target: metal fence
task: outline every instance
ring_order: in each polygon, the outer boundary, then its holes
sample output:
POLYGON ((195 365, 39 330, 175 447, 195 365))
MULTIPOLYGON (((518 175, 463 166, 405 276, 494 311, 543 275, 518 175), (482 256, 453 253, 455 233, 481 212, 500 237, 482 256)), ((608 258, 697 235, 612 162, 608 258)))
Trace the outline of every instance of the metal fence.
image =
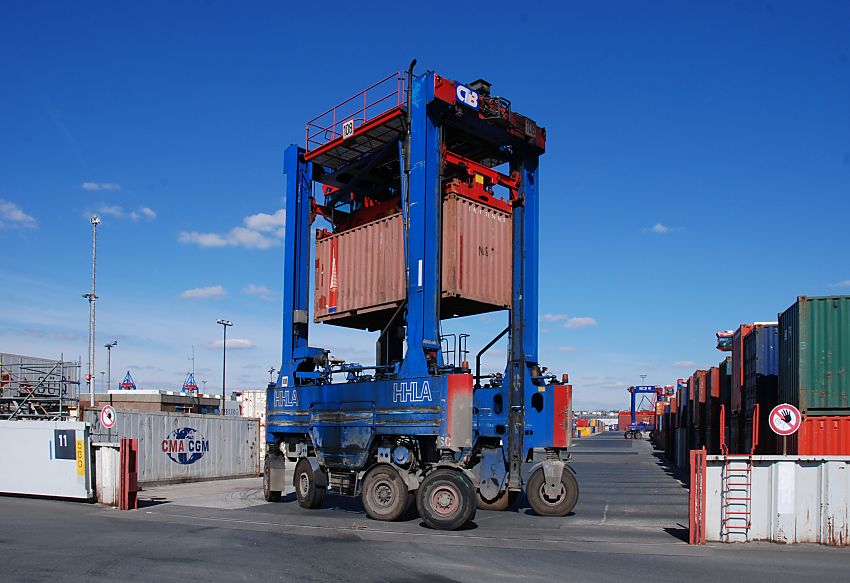
POLYGON ((782 543, 816 543, 838 546, 850 546, 850 457, 830 456, 762 456, 752 456, 752 465, 749 474, 749 491, 748 502, 750 506, 747 529, 741 536, 731 538, 724 520, 724 506, 741 494, 730 493, 727 481, 728 464, 724 456, 707 456, 705 491, 706 495, 704 540, 719 542, 764 540, 782 543))
POLYGON ((169 483, 246 476, 256 476, 260 474, 259 451, 262 446, 259 440, 259 420, 236 417, 162 412, 116 411, 116 423, 110 430, 101 424, 98 411, 88 410, 84 414, 86 422, 90 422, 93 442, 116 442, 122 438, 136 438, 139 444, 139 471, 138 480, 140 484, 169 483))
POLYGON ((61 360, 54 360, 4 353, 0 353, 0 419, 60 420, 68 418, 68 407, 77 403, 80 383, 80 363, 61 360))

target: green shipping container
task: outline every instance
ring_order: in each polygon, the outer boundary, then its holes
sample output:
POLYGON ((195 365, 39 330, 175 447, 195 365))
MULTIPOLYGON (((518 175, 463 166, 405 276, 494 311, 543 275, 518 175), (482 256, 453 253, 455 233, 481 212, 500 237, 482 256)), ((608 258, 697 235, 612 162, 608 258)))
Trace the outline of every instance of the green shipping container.
POLYGON ((779 317, 779 401, 797 406, 804 413, 811 415, 850 415, 850 380, 847 375, 850 364, 850 296, 808 297, 802 296, 779 317))

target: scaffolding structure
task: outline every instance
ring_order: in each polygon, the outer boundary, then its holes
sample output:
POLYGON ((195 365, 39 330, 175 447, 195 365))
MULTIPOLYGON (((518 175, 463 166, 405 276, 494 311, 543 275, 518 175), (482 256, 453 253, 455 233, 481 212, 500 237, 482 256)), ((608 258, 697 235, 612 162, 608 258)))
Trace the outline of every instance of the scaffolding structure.
POLYGON ((0 419, 60 420, 69 418, 69 407, 76 407, 78 403, 81 363, 77 361, 54 360, 4 353, 0 353, 0 419))

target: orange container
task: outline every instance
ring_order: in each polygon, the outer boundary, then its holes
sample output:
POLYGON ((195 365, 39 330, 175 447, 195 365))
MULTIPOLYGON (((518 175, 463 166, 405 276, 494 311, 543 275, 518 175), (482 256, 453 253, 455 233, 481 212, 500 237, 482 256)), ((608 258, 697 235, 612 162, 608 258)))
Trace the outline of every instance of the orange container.
MULTIPOLYGON (((850 416, 818 416, 816 417, 805 417, 798 433, 797 440, 798 455, 829 455, 846 456, 850 455, 850 416)), ((779 447, 781 452, 781 437, 779 447)))
MULTIPOLYGON (((406 296, 406 281, 404 267, 403 219, 401 214, 395 214, 337 233, 317 232, 315 272, 314 314, 315 322, 326 322, 348 327, 372 330, 381 329, 406 296)), ((509 308, 511 303, 512 226, 511 211, 493 202, 489 204, 460 195, 450 188, 443 201, 442 216, 441 276, 442 282, 441 314, 442 318, 477 314, 509 308)))

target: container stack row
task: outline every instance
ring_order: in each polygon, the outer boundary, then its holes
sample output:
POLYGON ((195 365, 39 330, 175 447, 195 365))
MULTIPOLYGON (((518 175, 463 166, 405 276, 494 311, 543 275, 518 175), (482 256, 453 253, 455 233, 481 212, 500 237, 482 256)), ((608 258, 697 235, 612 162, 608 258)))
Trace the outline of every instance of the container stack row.
POLYGON ((752 453, 760 455, 850 455, 850 380, 847 375, 850 368, 850 296, 802 297, 778 315, 778 322, 741 324, 733 333, 731 339, 731 354, 707 370, 696 370, 688 378, 679 380, 674 399, 658 404, 655 442, 677 466, 686 467, 690 450, 705 448, 709 454, 736 453, 752 453), (798 408, 802 415, 802 425, 796 435, 782 439, 769 426, 769 415, 778 404, 789 404, 798 408))
POLYGON ((573 434, 575 438, 587 437, 594 434, 606 431, 606 426, 601 419, 578 418, 574 421, 573 434))

